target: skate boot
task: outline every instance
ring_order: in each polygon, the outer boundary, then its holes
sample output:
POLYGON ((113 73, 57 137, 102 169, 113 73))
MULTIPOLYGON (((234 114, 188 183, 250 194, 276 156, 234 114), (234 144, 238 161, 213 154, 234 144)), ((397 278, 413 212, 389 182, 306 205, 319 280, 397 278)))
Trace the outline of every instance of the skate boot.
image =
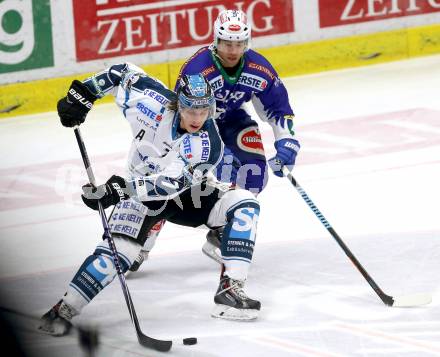
POLYGON ((62 336, 67 335, 72 327, 71 319, 78 314, 72 307, 68 305, 61 299, 57 304, 52 307, 48 312, 41 317, 41 322, 38 328, 41 332, 55 336, 62 336))
POLYGON ((223 263, 221 255, 221 241, 224 227, 220 227, 218 228, 209 230, 206 237, 207 241, 204 244, 202 248, 202 252, 209 257, 221 265, 223 263))
POLYGON ((214 298, 214 301, 216 305, 211 314, 212 317, 214 317, 232 320, 253 320, 257 318, 261 305, 259 301, 251 299, 243 292, 244 281, 231 279, 225 274, 221 279, 217 292, 214 298))
POLYGON ((126 277, 129 273, 130 272, 134 272, 138 271, 139 267, 141 266, 144 261, 148 259, 149 251, 143 250, 141 250, 138 255, 137 257, 129 269, 126 274, 126 277))

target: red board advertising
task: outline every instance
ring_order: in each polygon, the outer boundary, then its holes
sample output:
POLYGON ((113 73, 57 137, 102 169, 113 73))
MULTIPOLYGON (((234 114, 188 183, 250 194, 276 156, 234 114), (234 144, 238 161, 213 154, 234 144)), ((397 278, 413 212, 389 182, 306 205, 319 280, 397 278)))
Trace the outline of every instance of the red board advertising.
POLYGON ((319 0, 320 24, 320 28, 349 24, 400 17, 440 12, 440 0, 319 0))
POLYGON ((73 0, 74 19, 76 43, 76 54, 78 61, 82 61, 156 51, 199 45, 209 44, 213 38, 213 24, 219 12, 225 9, 240 9, 245 11, 253 27, 252 36, 256 37, 290 32, 294 31, 292 0, 242 0, 238 1, 230 0, 122 0, 73 0))

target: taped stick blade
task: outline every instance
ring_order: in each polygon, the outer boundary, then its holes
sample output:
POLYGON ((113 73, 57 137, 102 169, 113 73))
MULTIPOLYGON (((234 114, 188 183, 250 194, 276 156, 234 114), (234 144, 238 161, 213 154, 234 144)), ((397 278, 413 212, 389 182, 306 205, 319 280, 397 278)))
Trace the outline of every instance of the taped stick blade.
POLYGON ((393 297, 394 302, 393 302, 392 306, 395 307, 412 307, 426 305, 431 303, 432 301, 432 296, 429 294, 421 293, 419 294, 415 294, 398 297, 393 297))

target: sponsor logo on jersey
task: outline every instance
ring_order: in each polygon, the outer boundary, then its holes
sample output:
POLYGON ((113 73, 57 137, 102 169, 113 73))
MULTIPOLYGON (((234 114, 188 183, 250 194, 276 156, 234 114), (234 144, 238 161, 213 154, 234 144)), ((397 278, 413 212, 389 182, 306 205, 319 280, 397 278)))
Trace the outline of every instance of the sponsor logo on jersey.
POLYGON ((238 82, 242 85, 247 86, 260 91, 265 89, 267 86, 268 82, 264 78, 248 73, 242 73, 238 80, 238 82))
POLYGON ((264 149, 262 141, 261 135, 257 127, 249 127, 242 130, 238 135, 237 140, 237 144, 240 149, 244 151, 257 154, 264 155, 264 149))
POLYGON ((192 153, 191 144, 191 140, 189 135, 188 135, 184 138, 183 143, 183 150, 185 158, 189 160, 190 159, 193 157, 192 153))
POLYGON ((162 120, 162 115, 157 113, 156 113, 142 103, 140 101, 136 106, 137 109, 148 118, 153 120, 158 121, 162 120))
POLYGON ((215 72, 215 66, 213 65, 207 68, 202 71, 201 72, 202 75, 206 77, 208 75, 214 72, 215 72))
POLYGON ((266 67, 262 65, 252 62, 251 61, 248 65, 248 67, 264 73, 268 75, 272 80, 276 77, 274 73, 272 73, 272 71, 266 67))
POLYGON ((209 82, 213 91, 215 92, 216 91, 223 87, 224 83, 224 79, 222 75, 220 75, 210 80, 209 82))
MULTIPOLYGON (((142 118, 138 116, 136 116, 136 120, 141 124, 147 127, 148 128, 152 129, 153 131, 157 131, 158 123, 152 124, 149 123, 149 122, 142 118)), ((159 114, 156 118, 156 120, 158 120, 157 117, 161 116, 159 114)), ((139 135, 136 136, 139 137, 139 135)), ((143 135, 142 136, 143 138, 143 135)))
POLYGON ((164 106, 170 101, 167 98, 155 91, 150 89, 145 89, 143 93, 145 95, 153 99, 158 102, 164 106))
POLYGON ((204 131, 200 133, 201 143, 202 148, 201 157, 201 161, 207 161, 209 157, 210 151, 210 142, 208 134, 206 131, 204 131))

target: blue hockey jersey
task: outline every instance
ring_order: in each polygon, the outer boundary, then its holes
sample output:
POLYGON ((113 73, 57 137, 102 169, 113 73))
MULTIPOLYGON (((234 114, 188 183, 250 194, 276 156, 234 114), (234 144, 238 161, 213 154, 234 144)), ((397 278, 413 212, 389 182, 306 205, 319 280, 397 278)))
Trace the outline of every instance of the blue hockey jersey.
MULTIPOLYGON (((274 132, 275 140, 295 137, 293 121, 294 114, 290 105, 287 91, 271 64, 261 55, 250 49, 245 52, 236 76, 232 77, 226 73, 210 46, 201 48, 183 65, 179 75, 201 73, 208 79, 215 93, 217 109, 215 118, 220 127, 235 119, 233 114, 234 110, 240 109, 245 102, 251 101, 260 119, 270 124, 274 132)), ((179 78, 175 90, 179 88, 179 78)))

